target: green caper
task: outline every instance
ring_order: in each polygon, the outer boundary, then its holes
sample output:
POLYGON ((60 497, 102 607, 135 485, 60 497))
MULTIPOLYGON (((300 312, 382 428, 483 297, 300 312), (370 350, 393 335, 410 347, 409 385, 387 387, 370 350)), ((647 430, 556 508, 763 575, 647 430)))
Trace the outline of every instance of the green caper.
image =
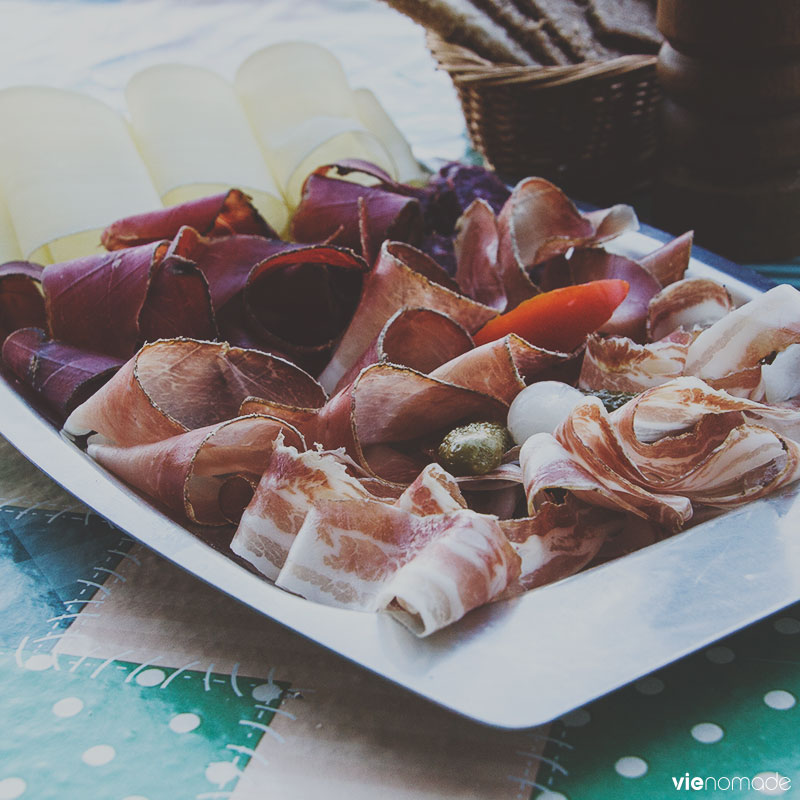
POLYGON ((474 422, 454 429, 447 434, 438 449, 439 462, 451 473, 456 476, 479 475, 486 474, 499 465, 505 452, 513 446, 513 441, 509 432, 504 426, 493 422, 474 422))
POLYGON ((618 392, 602 389, 600 390, 582 390, 584 394, 597 397, 603 404, 608 412, 615 411, 636 396, 638 393, 630 392, 618 392))

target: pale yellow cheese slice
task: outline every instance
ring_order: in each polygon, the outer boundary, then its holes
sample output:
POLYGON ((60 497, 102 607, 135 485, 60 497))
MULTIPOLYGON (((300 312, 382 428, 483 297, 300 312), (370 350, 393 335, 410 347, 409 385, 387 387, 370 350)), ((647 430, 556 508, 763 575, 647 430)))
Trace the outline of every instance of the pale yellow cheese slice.
POLYGON ((266 47, 250 56, 237 71, 235 85, 274 175, 283 189, 291 208, 299 202, 304 180, 315 167, 347 158, 370 160, 397 178, 397 169, 387 147, 361 121, 353 91, 337 58, 326 48, 307 42, 287 42, 266 47))
POLYGON ((10 261, 18 260, 22 260, 23 256, 17 238, 10 216, 5 199, 0 192, 0 264, 10 261))
POLYGON ((161 203, 152 181, 122 117, 100 101, 75 92, 41 87, 20 87, 0 91, 0 188, 5 198, 21 252, 27 257, 43 263, 71 259, 100 249, 100 231, 115 219, 161 207, 161 203))
POLYGON ((217 74, 203 68, 166 63, 146 69, 132 78, 126 89, 126 98, 133 134, 164 204, 172 205, 237 187, 251 195, 258 210, 277 231, 282 232, 288 223, 288 210, 280 190, 267 165, 244 110, 230 83, 217 74))
POLYGON ((364 88, 354 90, 354 97, 359 117, 366 128, 373 132, 383 143, 389 152, 396 166, 398 180, 405 183, 425 180, 426 174, 415 157, 408 142, 372 91, 364 88))

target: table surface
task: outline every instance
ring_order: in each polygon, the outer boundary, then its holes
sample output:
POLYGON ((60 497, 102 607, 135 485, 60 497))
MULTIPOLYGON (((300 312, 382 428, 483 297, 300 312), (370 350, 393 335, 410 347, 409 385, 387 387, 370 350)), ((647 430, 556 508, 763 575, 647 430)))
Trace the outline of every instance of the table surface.
MULTIPOLYGON (((764 793, 725 787, 732 778, 781 775, 800 785, 800 605, 783 612, 541 728, 514 732, 492 730, 459 718, 382 681, 227 598, 120 533, 53 484, 5 443, 0 443, 0 720, 0 798, 157 800, 179 798, 347 798, 351 800, 431 798, 617 800, 674 797, 675 782, 687 776, 717 780, 719 794, 756 798, 764 793)), ((462 157, 466 146, 459 106, 447 76, 435 71, 420 29, 376 0, 274 0, 270 2, 1 2, 4 38, 0 53, 0 87, 34 83, 80 89, 123 111, 122 87, 131 75, 150 64, 168 61, 201 64, 229 77, 248 54, 273 41, 310 38, 338 54, 354 86, 368 86, 377 94, 422 159, 462 157)), ((793 278, 792 265, 773 265, 766 273, 793 278)), ((503 681, 503 654, 498 654, 496 681, 503 681)))

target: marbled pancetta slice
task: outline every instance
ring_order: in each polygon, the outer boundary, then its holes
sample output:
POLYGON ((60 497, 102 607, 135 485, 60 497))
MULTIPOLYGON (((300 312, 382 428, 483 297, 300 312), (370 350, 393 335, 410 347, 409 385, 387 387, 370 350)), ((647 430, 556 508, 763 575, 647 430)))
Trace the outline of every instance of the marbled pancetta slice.
POLYGON ((242 400, 255 393, 281 402, 303 407, 321 406, 325 401, 325 393, 313 378, 290 362, 262 352, 231 347, 226 344, 185 339, 146 344, 105 386, 74 411, 63 426, 68 434, 80 436, 95 431, 110 442, 124 446, 155 442, 192 429, 204 427, 238 416, 242 400))
POLYGON ((718 321, 730 312, 734 306, 730 294, 724 286, 711 279, 682 279, 672 283, 660 291, 650 300, 647 315, 647 337, 652 341, 661 339, 680 328, 689 331, 697 327, 706 327, 718 321))
POLYGON ((412 247, 396 242, 385 242, 373 269, 366 279, 362 298, 329 363, 320 375, 320 381, 330 392, 353 366, 378 335, 388 320, 400 309, 421 307, 441 312, 456 321, 469 333, 473 333, 495 315, 495 311, 437 282, 440 278, 427 276, 442 274, 442 281, 447 277, 430 258, 412 247))
POLYGON ((64 420, 74 408, 89 398, 122 366, 123 361, 109 356, 85 351, 52 339, 40 328, 20 328, 6 338, 2 350, 3 361, 18 378, 40 395, 57 414, 59 422, 64 420))
POLYGON ((625 231, 638 229, 638 221, 632 208, 623 204, 583 215, 562 191, 545 179, 533 177, 525 179, 516 185, 498 216, 499 243, 498 252, 498 267, 504 283, 509 307, 514 307, 538 291, 529 278, 526 270, 574 247, 584 247, 601 243, 617 236, 625 231))
POLYGON ((685 373, 733 393, 759 400, 764 398, 765 389, 761 379, 761 361, 800 342, 800 292, 787 284, 781 284, 734 310, 700 333, 689 348, 685 373))
POLYGON ((197 523, 216 526, 237 521, 253 494, 253 490, 269 465, 276 439, 281 435, 292 446, 303 448, 302 436, 283 421, 263 415, 251 415, 227 420, 180 434, 163 440, 127 447, 89 443, 88 453, 103 466, 159 503, 197 523))
POLYGON ((158 242, 104 254, 93 255, 49 266, 43 270, 42 280, 50 332, 53 337, 84 349, 102 352, 115 357, 130 358, 144 341, 181 335, 213 339, 217 332, 207 281, 195 264, 172 255, 168 242, 158 242))
POLYGON ((474 348, 472 339, 462 326, 443 313, 424 308, 404 308, 394 314, 386 323, 377 337, 335 387, 335 392, 351 383, 362 369, 372 364, 386 362, 409 367, 420 372, 429 373, 443 364, 474 348))
POLYGON ((309 450, 302 452, 278 439, 267 470, 259 482, 252 500, 244 511, 231 544, 232 551, 248 561, 269 579, 275 580, 285 561, 290 548, 310 508, 323 500, 371 498, 369 491, 347 471, 345 464, 333 454, 309 450))
POLYGON ((519 561, 495 518, 480 515, 467 509, 436 515, 420 516, 397 506, 374 500, 322 501, 309 512, 290 550, 287 560, 276 581, 277 585, 315 601, 340 607, 364 611, 387 610, 419 635, 425 636, 459 619, 470 610, 498 598, 519 575, 519 561))
POLYGON ((277 234, 261 216, 252 204, 249 196, 237 189, 232 188, 229 192, 186 202, 181 204, 125 218, 114 222, 103 231, 101 241, 107 250, 115 250, 173 238, 182 226, 190 226, 206 237, 215 238, 238 234, 245 234, 278 239, 277 234))
POLYGON ((32 327, 44 328, 47 326, 45 306, 41 288, 41 279, 43 267, 32 262, 12 261, 0 265, 0 339, 4 339, 10 333, 21 328, 32 327))
POLYGON ((694 335, 684 332, 677 332, 660 341, 643 344, 638 344, 626 337, 612 336, 605 338, 594 335, 588 337, 578 384, 580 389, 603 390, 615 392, 639 392, 666 382, 683 374, 689 346, 694 335))

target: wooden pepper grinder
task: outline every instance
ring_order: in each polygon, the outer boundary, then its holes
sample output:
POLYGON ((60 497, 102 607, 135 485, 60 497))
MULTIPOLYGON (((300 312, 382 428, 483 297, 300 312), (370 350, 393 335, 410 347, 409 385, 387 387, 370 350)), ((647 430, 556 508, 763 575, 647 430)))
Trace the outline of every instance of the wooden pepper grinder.
POLYGON ((800 0, 658 0, 657 24, 666 40, 659 53, 658 73, 665 95, 662 114, 662 163, 654 195, 655 223, 673 232, 694 228, 699 245, 741 261, 786 260, 800 255, 800 0))

